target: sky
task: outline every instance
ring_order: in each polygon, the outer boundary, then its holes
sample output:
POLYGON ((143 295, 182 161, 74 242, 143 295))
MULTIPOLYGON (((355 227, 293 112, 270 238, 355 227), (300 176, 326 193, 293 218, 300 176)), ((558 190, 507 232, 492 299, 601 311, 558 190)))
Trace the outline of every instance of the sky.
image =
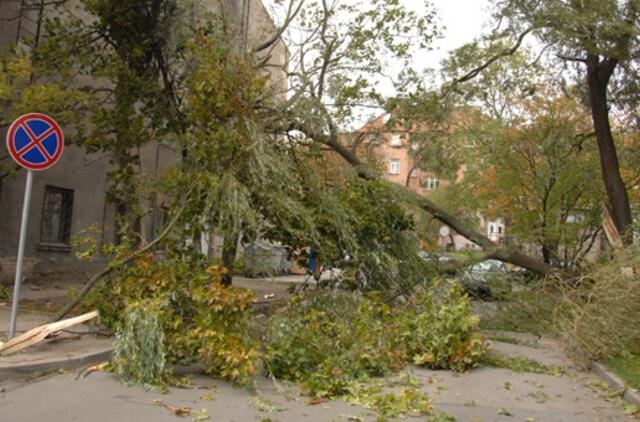
MULTIPOLYGON (((434 57, 434 61, 438 62, 446 56, 448 52, 471 41, 483 32, 484 25, 489 19, 488 7, 489 5, 489 0, 431 0, 438 13, 441 23, 444 27, 443 32, 444 38, 434 43, 438 50, 433 53, 434 57)), ((404 0, 406 7, 416 7, 415 5, 423 2, 413 0, 404 0)))

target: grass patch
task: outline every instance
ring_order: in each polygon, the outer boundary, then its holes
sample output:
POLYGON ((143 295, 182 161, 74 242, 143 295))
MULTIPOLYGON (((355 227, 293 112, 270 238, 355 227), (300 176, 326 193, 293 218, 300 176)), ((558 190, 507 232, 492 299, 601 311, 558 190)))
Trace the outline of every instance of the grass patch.
POLYGON ((549 375, 558 376, 565 374, 566 370, 561 367, 544 365, 534 360, 522 357, 508 357, 496 352, 489 352, 484 355, 481 361, 482 365, 490 367, 505 368, 518 373, 525 373, 525 372, 549 375))
POLYGON ((612 371, 623 379, 627 385, 629 387, 640 390, 640 354, 631 354, 615 357, 609 357, 602 360, 603 363, 612 371))

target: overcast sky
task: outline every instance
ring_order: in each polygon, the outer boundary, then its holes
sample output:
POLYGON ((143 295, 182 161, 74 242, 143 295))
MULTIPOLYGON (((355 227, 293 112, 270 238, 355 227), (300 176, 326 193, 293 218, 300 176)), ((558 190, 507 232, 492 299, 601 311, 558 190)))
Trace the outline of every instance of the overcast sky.
MULTIPOLYGON (((442 24, 445 27, 443 31, 444 38, 436 42, 436 46, 440 49, 435 53, 438 62, 445 57, 446 53, 470 41, 482 33, 483 28, 489 17, 488 9, 489 4, 489 0, 431 0, 437 11, 442 24)), ((403 0, 408 7, 422 2, 414 0, 403 0)))

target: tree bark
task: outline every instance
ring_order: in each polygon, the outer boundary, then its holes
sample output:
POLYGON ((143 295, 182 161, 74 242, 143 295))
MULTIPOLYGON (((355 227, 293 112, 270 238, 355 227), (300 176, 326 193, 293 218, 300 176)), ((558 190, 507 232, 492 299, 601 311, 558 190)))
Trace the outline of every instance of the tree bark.
POLYGON ((222 278, 222 285, 226 286, 230 286, 232 285, 235 262, 237 252, 238 236, 236 233, 225 235, 223 242, 222 257, 222 263, 227 271, 222 278))
POLYGON ((601 169, 603 179, 608 200, 608 207, 614 223, 624 242, 628 244, 631 240, 628 231, 632 223, 631 211, 627 191, 619 170, 619 163, 610 125, 607 94, 607 88, 609 80, 617 64, 617 59, 608 58, 602 61, 595 55, 587 55, 587 78, 592 116, 599 153, 601 169))

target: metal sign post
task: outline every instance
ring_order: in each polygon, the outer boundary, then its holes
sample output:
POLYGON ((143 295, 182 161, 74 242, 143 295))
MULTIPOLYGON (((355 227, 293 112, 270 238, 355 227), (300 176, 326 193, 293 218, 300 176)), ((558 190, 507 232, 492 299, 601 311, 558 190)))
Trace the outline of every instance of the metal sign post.
POLYGON ((27 175, 24 198, 18 250, 16 265, 16 272, 15 276, 11 314, 9 338, 14 338, 16 331, 17 315, 20 296, 20 291, 23 272, 23 264, 29 213, 29 208, 30 204, 33 180, 33 171, 28 170, 27 175))
POLYGON ((59 160, 64 148, 64 140, 61 128, 51 117, 38 113, 30 113, 20 117, 13 122, 9 128, 7 135, 7 149, 14 161, 27 171, 27 175, 24 198, 15 276, 9 335, 10 339, 15 337, 20 295, 20 290, 23 277, 23 266, 30 204, 33 181, 33 172, 50 168, 59 160))

